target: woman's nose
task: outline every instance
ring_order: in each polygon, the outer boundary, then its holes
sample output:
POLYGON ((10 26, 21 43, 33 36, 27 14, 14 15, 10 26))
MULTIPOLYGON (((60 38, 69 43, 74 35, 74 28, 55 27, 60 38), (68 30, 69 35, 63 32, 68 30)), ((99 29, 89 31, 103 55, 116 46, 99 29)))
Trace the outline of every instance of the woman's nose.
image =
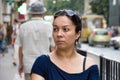
POLYGON ((61 30, 58 31, 58 36, 61 36, 63 33, 63 31, 61 30))

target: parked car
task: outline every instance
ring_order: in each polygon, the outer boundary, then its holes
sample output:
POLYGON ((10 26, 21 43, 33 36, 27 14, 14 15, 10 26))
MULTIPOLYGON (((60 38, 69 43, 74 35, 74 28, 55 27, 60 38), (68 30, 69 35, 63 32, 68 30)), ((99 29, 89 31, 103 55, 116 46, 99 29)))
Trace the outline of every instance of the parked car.
POLYGON ((98 29, 93 29, 89 37, 88 42, 90 46, 99 45, 104 45, 105 47, 111 45, 109 43, 111 36, 110 32, 106 29, 96 28, 98 29))
POLYGON ((119 49, 120 47, 120 36, 115 36, 117 37, 112 37, 110 40, 111 47, 112 45, 114 49, 119 49))

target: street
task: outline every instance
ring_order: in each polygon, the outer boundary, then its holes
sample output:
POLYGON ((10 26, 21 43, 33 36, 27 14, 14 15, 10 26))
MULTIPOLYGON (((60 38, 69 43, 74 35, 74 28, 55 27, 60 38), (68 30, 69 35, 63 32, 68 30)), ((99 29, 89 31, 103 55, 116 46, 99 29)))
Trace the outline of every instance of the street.
POLYGON ((12 62, 12 55, 13 51, 12 47, 9 47, 8 52, 9 53, 6 53, 3 57, 0 53, 0 80, 13 80, 14 76, 17 72, 17 68, 19 67, 13 65, 12 62))
POLYGON ((81 49, 85 51, 90 52, 96 55, 100 56, 101 55, 108 59, 115 61, 120 62, 120 48, 117 50, 113 49, 113 47, 112 46, 108 47, 105 47, 100 45, 94 46, 92 47, 87 44, 83 43, 82 44, 81 49))

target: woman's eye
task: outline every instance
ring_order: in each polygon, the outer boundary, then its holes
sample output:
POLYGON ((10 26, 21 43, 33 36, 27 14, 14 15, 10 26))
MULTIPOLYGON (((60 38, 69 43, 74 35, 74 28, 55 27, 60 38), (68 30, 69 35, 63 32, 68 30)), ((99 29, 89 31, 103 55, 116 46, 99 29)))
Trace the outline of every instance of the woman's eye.
POLYGON ((69 31, 69 28, 65 28, 63 29, 65 32, 69 31))
POLYGON ((53 28, 53 31, 56 32, 59 30, 57 28, 53 28))

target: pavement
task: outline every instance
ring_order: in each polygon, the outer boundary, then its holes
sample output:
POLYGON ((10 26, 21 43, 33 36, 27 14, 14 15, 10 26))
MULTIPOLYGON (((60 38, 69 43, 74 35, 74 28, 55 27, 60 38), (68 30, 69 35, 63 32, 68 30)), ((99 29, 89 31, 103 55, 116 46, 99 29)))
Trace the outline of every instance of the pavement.
MULTIPOLYGON (((16 65, 15 67, 12 63, 13 59, 13 48, 10 46, 8 46, 8 51, 9 52, 5 53, 4 57, 1 53, 0 56, 0 80, 14 80, 14 78, 17 73, 18 66, 16 65)), ((17 61, 18 63, 18 60, 17 61)))

